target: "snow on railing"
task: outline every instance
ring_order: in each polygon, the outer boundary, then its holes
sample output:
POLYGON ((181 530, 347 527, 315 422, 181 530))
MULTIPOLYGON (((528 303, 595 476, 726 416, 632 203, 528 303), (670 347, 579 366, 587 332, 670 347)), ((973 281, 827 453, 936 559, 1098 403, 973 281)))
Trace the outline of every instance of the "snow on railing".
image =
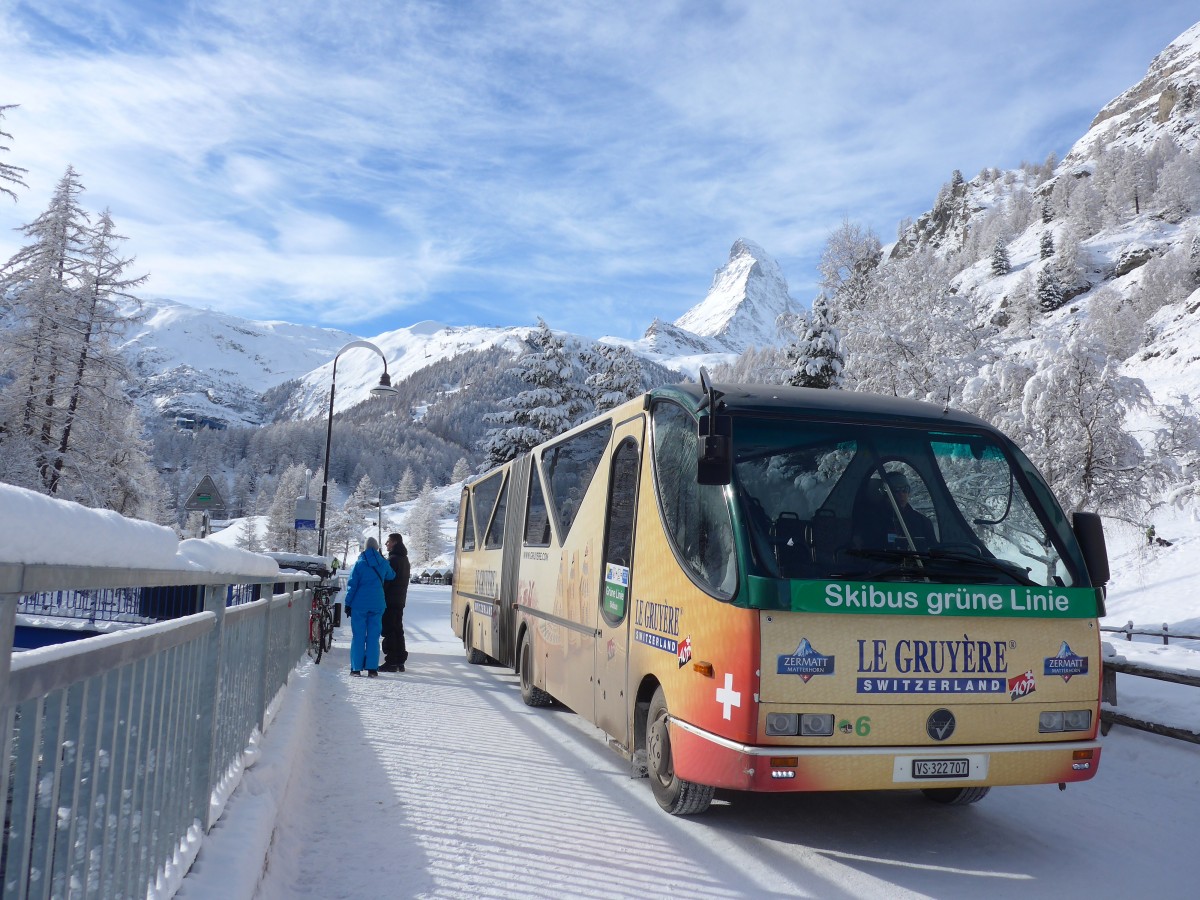
MULTIPOLYGON (((1118 707, 1117 673, 1194 687, 1200 687, 1200 653, 1181 647, 1171 649, 1172 656, 1168 659, 1162 658, 1163 648, 1144 644, 1120 645, 1122 653, 1113 645, 1104 643, 1102 698, 1103 702, 1118 707), (1135 654, 1135 648, 1147 648, 1135 654)), ((1200 731, 1130 715, 1112 710, 1101 709, 1101 734, 1107 734, 1113 723, 1194 743, 1200 743, 1200 731)), ((1102 627, 1102 631, 1158 636, 1160 632, 1135 631, 1130 623, 1124 628, 1102 627)), ((1200 640, 1194 635, 1175 634, 1177 640, 1200 640)), ((1167 646, 1167 625, 1163 624, 1163 646, 1167 646)))
POLYGON ((236 575, 174 570, 0 563, 0 791, 5 807, 0 842, 1 896, 173 896, 241 775, 249 750, 268 723, 272 703, 305 650, 312 585, 319 580, 307 575, 236 575), (17 607, 40 595, 81 597, 92 591, 109 590, 140 599, 183 587, 197 603, 178 618, 21 652, 13 651, 17 607), (262 598, 226 608, 231 596, 262 598))

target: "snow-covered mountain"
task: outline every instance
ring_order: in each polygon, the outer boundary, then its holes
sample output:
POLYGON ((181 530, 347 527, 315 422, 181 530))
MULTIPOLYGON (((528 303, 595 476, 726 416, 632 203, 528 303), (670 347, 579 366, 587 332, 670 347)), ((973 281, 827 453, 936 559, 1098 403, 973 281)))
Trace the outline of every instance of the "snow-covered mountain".
POLYGON ((716 338, 729 350, 740 353, 751 347, 777 346, 783 340, 776 322, 781 315, 796 313, 797 305, 789 296, 786 281, 778 264, 758 245, 742 237, 734 243, 727 263, 716 272, 706 298, 674 321, 675 327, 699 336, 716 338))
MULTIPOLYGON (((123 349, 139 379, 139 401, 151 420, 188 415, 201 424, 262 425, 266 417, 262 393, 297 378, 293 396, 280 404, 288 417, 309 418, 325 414, 334 356, 349 342, 364 338, 345 332, 277 322, 256 322, 163 300, 146 301, 145 320, 130 326, 123 349)), ((777 316, 796 309, 778 264, 759 246, 743 238, 734 243, 727 265, 718 269, 708 296, 673 324, 654 319, 642 338, 633 342, 605 336, 598 342, 623 344, 644 359, 694 377, 701 366, 731 361, 744 347, 778 344, 777 316)), ((516 355, 534 326, 450 326, 427 321, 365 338, 383 352, 393 384, 435 363, 469 351, 502 347, 516 355)), ((382 360, 368 349, 355 347, 337 359, 335 409, 340 413, 366 400, 380 379, 382 360)), ((587 336, 562 334, 567 343, 584 347, 598 341, 587 336)))
POLYGON ((141 409, 149 421, 187 416, 200 424, 255 425, 263 423, 262 392, 307 373, 328 360, 354 336, 346 332, 276 321, 254 321, 161 299, 143 300, 143 318, 128 325, 122 349, 136 377, 131 381, 141 409))

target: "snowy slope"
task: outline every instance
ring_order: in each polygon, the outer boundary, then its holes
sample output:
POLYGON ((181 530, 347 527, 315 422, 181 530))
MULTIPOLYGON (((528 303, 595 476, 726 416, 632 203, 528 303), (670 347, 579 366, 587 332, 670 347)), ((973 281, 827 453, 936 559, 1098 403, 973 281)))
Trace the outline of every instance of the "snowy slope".
POLYGON ((133 380, 144 415, 150 420, 186 414, 196 419, 240 425, 261 425, 260 395, 265 390, 306 373, 330 359, 353 335, 337 330, 266 321, 247 320, 162 299, 143 300, 144 319, 127 327, 122 350, 137 377, 133 380))

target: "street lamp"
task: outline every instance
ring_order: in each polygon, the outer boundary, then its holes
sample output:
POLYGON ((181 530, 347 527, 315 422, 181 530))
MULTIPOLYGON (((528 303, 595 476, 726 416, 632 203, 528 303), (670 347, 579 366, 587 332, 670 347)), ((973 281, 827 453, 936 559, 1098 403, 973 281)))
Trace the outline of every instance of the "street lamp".
POLYGON ((385 395, 398 393, 391 384, 387 369, 386 357, 377 346, 367 341, 355 340, 342 347, 334 357, 330 391, 327 430, 320 512, 318 547, 318 555, 325 556, 325 535, 330 456, 337 362, 338 358, 348 350, 355 348, 370 349, 380 356, 384 364, 384 371, 378 384, 370 390, 373 395, 385 395))

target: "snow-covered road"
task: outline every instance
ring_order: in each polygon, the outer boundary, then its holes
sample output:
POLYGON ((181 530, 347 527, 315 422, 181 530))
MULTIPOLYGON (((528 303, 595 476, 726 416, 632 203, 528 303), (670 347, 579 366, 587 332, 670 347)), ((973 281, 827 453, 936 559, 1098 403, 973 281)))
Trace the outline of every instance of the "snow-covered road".
POLYGON ((676 819, 659 810, 645 781, 629 779, 627 763, 607 748, 600 732, 566 710, 526 708, 509 669, 468 665, 448 626, 449 587, 412 586, 408 603, 409 672, 372 679, 350 679, 344 642, 320 665, 300 668, 262 744, 262 758, 248 772, 184 882, 179 897, 344 898, 885 897, 1194 897, 1194 854, 1200 827, 1200 750, 1193 745, 1116 728, 1105 738, 1102 766, 1095 780, 1060 791, 1051 786, 994 789, 979 805, 944 808, 911 791, 851 794, 725 795, 703 816, 676 819))

